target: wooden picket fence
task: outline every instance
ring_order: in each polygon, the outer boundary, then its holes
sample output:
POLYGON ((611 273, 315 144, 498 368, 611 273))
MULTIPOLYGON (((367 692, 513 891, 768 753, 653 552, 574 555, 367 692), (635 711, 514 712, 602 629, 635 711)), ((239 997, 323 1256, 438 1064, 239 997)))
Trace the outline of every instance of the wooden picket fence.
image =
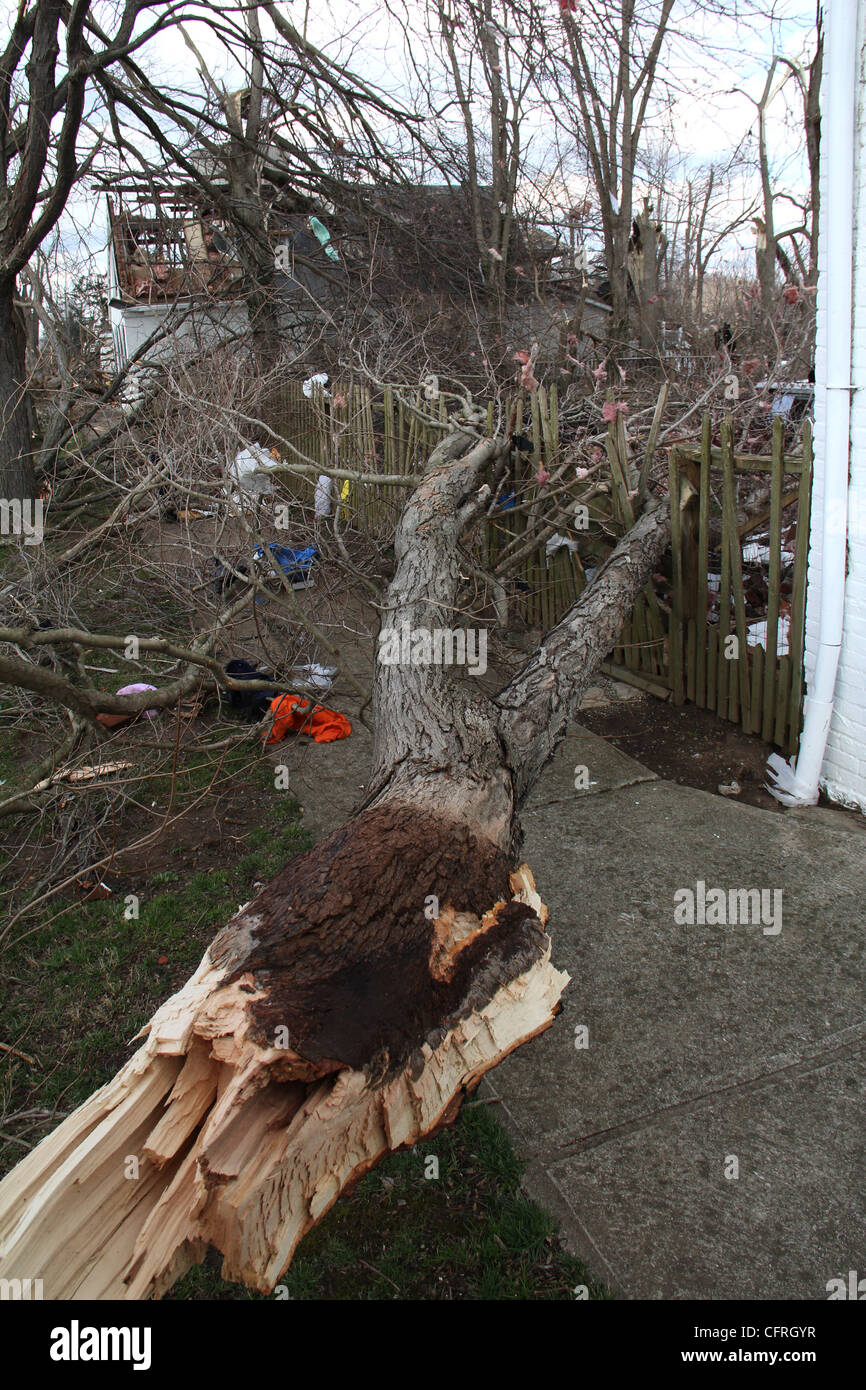
MULTIPOLYGON (((605 670, 677 703, 693 702, 790 753, 796 751, 801 722, 806 578, 812 474, 812 434, 806 421, 801 454, 785 457, 783 421, 775 420, 771 455, 745 455, 734 450, 731 420, 722 422, 719 446, 712 445, 712 422, 707 415, 695 446, 674 446, 669 455, 672 583, 649 583, 638 597, 605 670), (767 596, 763 640, 750 642, 745 586, 744 541, 761 526, 767 526, 767 596), (756 473, 770 474, 769 508, 741 524, 737 516, 737 479, 756 473), (783 592, 783 530, 785 516, 796 516, 792 572, 783 592), (787 634, 787 651, 778 652, 781 619, 787 634)), ((268 411, 268 424, 311 460, 358 474, 340 489, 351 523, 374 534, 392 527, 408 493, 404 485, 362 481, 366 473, 418 477, 443 431, 421 418, 388 386, 374 397, 366 384, 331 382, 332 401, 304 396, 300 382, 287 382, 268 411)), ((489 520, 479 557, 492 572, 509 555, 521 557, 508 576, 510 612, 528 626, 549 631, 573 603, 618 536, 634 522, 633 500, 653 458, 664 401, 661 397, 643 458, 635 457, 621 414, 609 425, 606 440, 608 494, 590 506, 590 530, 563 532, 579 542, 579 553, 564 545, 547 555, 545 543, 520 545, 530 525, 530 506, 504 509, 489 520)), ((514 459, 514 490, 520 497, 531 494, 532 475, 541 466, 553 471, 562 460, 556 385, 517 395, 505 403, 504 414, 531 443, 531 450, 514 459)), ((311 503, 316 479, 287 475, 286 486, 293 494, 311 503)), ((433 406, 418 393, 415 406, 446 421, 448 406, 443 397, 433 406)), ((488 431, 496 427, 493 404, 488 406, 488 431)))
POLYGON ((801 724, 806 585, 813 459, 810 423, 805 421, 801 454, 785 457, 783 421, 775 419, 770 456, 741 455, 733 449, 731 420, 722 422, 719 447, 712 447, 709 419, 705 419, 699 448, 673 448, 669 462, 673 574, 670 617, 668 682, 675 704, 689 700, 792 754, 797 749, 801 724), (749 623, 744 582, 743 546, 750 534, 767 525, 767 594, 765 615, 749 623), (770 474, 769 508, 740 524, 736 512, 736 479, 746 473, 770 474), (782 593, 784 513, 796 516, 788 593, 782 593), (718 620, 714 622, 715 590, 710 581, 712 559, 718 558, 718 620), (721 541, 711 549, 711 532, 720 526, 721 541), (780 629, 788 640, 779 641, 780 629))

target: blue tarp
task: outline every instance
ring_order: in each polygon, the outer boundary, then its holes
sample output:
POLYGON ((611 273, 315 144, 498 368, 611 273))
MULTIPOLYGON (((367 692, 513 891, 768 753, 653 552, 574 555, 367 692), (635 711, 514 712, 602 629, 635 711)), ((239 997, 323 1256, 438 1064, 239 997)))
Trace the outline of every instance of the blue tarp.
MULTIPOLYGON (((267 547, 280 568, 291 581, 296 582, 307 578, 314 560, 320 555, 315 547, 297 549, 281 546, 276 543, 272 543, 267 547)), ((265 555, 263 547, 258 546, 254 553, 256 561, 271 567, 265 555)))

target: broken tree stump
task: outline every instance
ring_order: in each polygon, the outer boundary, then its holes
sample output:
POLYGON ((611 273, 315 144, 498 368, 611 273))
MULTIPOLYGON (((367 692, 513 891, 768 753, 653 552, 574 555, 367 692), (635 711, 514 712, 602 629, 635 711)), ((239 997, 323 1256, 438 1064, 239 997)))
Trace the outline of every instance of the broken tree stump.
POLYGON ((141 1299, 161 1295, 213 1245, 223 1253, 223 1276, 269 1293, 285 1270, 303 1236, 354 1182, 386 1155, 450 1124, 485 1072, 552 1023, 568 976, 551 966, 546 912, 526 865, 509 875, 501 850, 465 832, 400 807, 364 812, 293 864, 238 914, 208 949, 197 972, 150 1020, 146 1041, 115 1077, 72 1114, 0 1183, 0 1276, 37 1270, 47 1298, 141 1299), (379 878, 362 891, 354 877, 372 839, 380 845, 379 878), (425 889, 441 886, 441 910, 425 915, 425 889), (477 874, 470 887, 448 881, 469 867, 477 874), (482 895, 492 882, 505 890, 496 901, 482 895))

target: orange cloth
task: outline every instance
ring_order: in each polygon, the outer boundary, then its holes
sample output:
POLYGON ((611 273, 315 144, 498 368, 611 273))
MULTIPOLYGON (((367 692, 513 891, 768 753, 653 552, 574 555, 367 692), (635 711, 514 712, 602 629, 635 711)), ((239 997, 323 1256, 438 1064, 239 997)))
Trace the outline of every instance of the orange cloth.
POLYGON ((281 741, 289 731, 309 734, 316 742, 325 743, 348 737, 351 733, 351 724, 345 716, 295 695, 282 695, 271 701, 270 709, 274 716, 273 727, 265 743, 269 744, 281 741))

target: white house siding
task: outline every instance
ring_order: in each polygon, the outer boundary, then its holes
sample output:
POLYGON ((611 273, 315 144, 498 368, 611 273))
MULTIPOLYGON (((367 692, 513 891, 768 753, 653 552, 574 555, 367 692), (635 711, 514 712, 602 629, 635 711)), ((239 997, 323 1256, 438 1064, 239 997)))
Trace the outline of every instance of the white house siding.
MULTIPOLYGON (((156 343, 147 355, 155 361, 166 360, 179 351, 184 353, 207 349, 234 333, 243 332, 248 325, 247 311, 244 305, 214 303, 193 311, 180 321, 174 330, 156 343)), ((109 308, 116 366, 122 367, 163 323, 173 310, 177 317, 184 312, 186 305, 129 305, 109 308)))
MULTIPOLYGON (((866 389, 866 166, 866 0, 832 0, 832 3, 857 3, 859 70, 856 138, 852 386, 850 476, 848 500, 848 561, 843 636, 832 719, 820 785, 832 799, 866 812, 866 389)), ((816 396, 815 442, 816 451, 806 617, 806 687, 814 670, 817 649, 822 565, 823 476, 826 394, 819 385, 816 396)), ((819 249, 819 284, 817 310, 816 381, 820 384, 824 372, 828 327, 826 307, 826 238, 823 234, 823 219, 826 212, 825 177, 821 175, 822 221, 819 249)), ((824 90, 832 75, 825 71, 824 90)))

